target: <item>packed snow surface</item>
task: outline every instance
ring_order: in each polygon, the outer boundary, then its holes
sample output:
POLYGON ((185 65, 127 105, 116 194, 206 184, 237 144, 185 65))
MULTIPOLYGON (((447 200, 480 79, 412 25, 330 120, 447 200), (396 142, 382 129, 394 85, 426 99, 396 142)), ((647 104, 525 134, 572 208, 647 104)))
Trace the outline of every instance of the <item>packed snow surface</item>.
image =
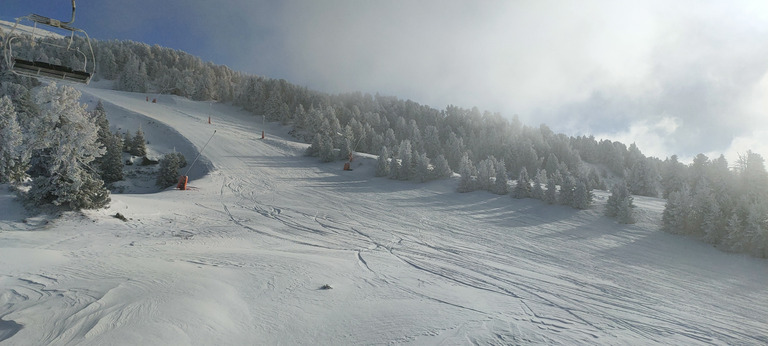
POLYGON ((212 135, 212 139, 190 173, 192 190, 169 189, 155 193, 113 194, 109 209, 66 214, 59 218, 29 215, 3 186, 0 199, 0 343, 10 345, 48 344, 123 345, 368 344, 400 343, 425 344, 768 344, 768 261, 722 252, 702 242, 658 231, 663 200, 636 197, 638 224, 620 225, 602 215, 606 192, 598 192, 594 208, 584 211, 480 192, 457 194, 455 179, 422 184, 373 177, 374 159, 363 156, 352 162, 353 171, 342 171, 343 162, 326 163, 301 155, 307 146, 291 139, 286 129, 226 105, 156 95, 158 103, 145 102, 147 96, 81 86, 84 102, 104 101, 113 128, 144 130, 152 153, 182 152, 190 163, 212 135), (120 212, 128 221, 112 217, 120 212))

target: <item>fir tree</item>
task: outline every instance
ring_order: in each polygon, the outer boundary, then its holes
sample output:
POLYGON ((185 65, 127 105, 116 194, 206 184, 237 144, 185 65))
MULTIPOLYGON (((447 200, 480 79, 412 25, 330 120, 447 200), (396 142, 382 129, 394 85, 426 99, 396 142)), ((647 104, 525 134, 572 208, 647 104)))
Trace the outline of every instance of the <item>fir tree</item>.
POLYGON ((397 179, 402 180, 408 180, 412 177, 414 173, 413 160, 413 156, 411 144, 410 140, 402 140, 399 147, 398 158, 400 162, 398 169, 398 175, 397 179))
POLYGON ((94 121, 98 128, 98 139, 100 143, 105 144, 108 138, 112 136, 109 127, 109 122, 107 118, 107 114, 105 109, 101 100, 99 100, 92 114, 94 121))
POLYGON ((159 166, 158 175, 156 181, 156 185, 162 188, 166 188, 174 185, 177 183, 180 176, 178 170, 183 167, 182 162, 186 163, 186 160, 182 154, 176 152, 165 154, 159 161, 159 166))
POLYGON ((505 195, 509 193, 508 179, 506 169, 505 162, 503 160, 496 162, 496 167, 495 172, 496 174, 494 184, 493 192, 500 195, 505 195))
POLYGON ((689 232, 690 204, 687 189, 683 191, 675 191, 670 194, 665 206, 662 216, 662 228, 666 231, 672 233, 685 233, 689 232))
POLYGON ((623 181, 614 185, 611 190, 611 194, 608 199, 606 204, 605 215, 610 217, 614 217, 618 219, 619 223, 626 224, 631 224, 635 222, 633 212, 634 205, 633 204, 633 198, 626 185, 623 181))
POLYGON ((100 168, 102 180, 107 184, 122 180, 123 180, 123 163, 122 159, 123 145, 122 139, 119 133, 111 134, 105 139, 105 144, 106 153, 100 159, 100 168))
POLYGON ((651 197, 657 197, 658 194, 656 186, 659 179, 657 171, 650 164, 646 158, 639 158, 632 167, 628 175, 628 186, 632 194, 651 197))
POLYGON ((495 160, 492 156, 488 158, 479 162, 477 166, 477 180, 478 188, 484 190, 488 191, 492 191, 492 177, 495 177, 495 160))
POLYGON ((588 188, 585 182, 579 179, 576 183, 574 194, 574 199, 571 205, 574 208, 583 210, 589 208, 592 202, 593 198, 592 192, 588 188))
POLYGON ((571 206, 574 205, 575 196, 574 196, 576 184, 574 179, 571 175, 564 176, 563 182, 560 188, 560 193, 559 204, 571 206))
POLYGON ((430 169, 431 163, 429 159, 425 153, 420 153, 417 157, 415 168, 415 174, 414 178, 421 182, 425 182, 431 179, 431 173, 430 169))
POLYGON ((318 133, 314 136, 314 138, 311 144, 307 149, 305 152, 305 155, 310 156, 315 156, 315 157, 319 156, 321 144, 322 142, 322 135, 318 133))
POLYGON ((531 197, 531 189, 530 180, 527 171, 526 167, 523 167, 520 172, 513 193, 513 197, 518 199, 527 198, 531 197))
POLYGON ((543 188, 543 181, 547 181, 546 176, 546 169, 542 169, 538 171, 533 180, 533 184, 531 193, 531 197, 535 199, 541 200, 545 200, 545 192, 543 188))
POLYGON ((24 149, 22 146, 23 140, 21 129, 17 121, 17 115, 11 100, 8 96, 3 96, 0 100, 0 183, 10 182, 13 183, 19 183, 25 178, 28 165, 25 158, 24 149))
POLYGON ((136 133, 132 140, 132 144, 130 150, 131 150, 130 154, 134 156, 143 157, 141 156, 146 156, 147 152, 146 151, 146 142, 143 131, 139 128, 136 133))
POLYGON ((546 186, 547 188, 545 192, 544 199, 544 201, 548 203, 549 204, 553 204, 557 203, 557 188, 555 183, 556 179, 556 175, 547 180, 546 186))
POLYGON ((349 138, 346 138, 342 139, 340 148, 339 153, 339 159, 342 160, 349 160, 352 153, 351 143, 349 138))
POLYGON ((475 190, 475 184, 473 181, 473 174, 476 169, 475 168, 467 153, 464 153, 461 159, 460 164, 459 174, 461 175, 459 182, 457 192, 470 192, 475 190))
POLYGON ((132 136, 130 132, 130 130, 126 130, 126 131, 123 137, 123 151, 130 154, 132 152, 132 148, 134 144, 134 141, 132 136))
POLYGON ((45 135, 36 139, 47 154, 41 160, 42 175, 34 177, 32 186, 27 194, 28 201, 36 205, 50 203, 76 209, 91 209, 103 207, 109 202, 109 194, 100 178, 89 166, 92 161, 104 153, 104 149, 99 147, 97 142, 98 128, 85 110, 85 106, 78 103, 81 93, 69 86, 57 87, 54 82, 39 91, 36 97, 37 103, 41 105, 41 116, 33 124, 33 133, 45 135))
POLYGON ((390 162, 389 153, 386 146, 383 146, 377 160, 377 166, 375 174, 378 177, 388 176, 390 172, 390 162))
POLYGON ((440 153, 435 160, 434 165, 433 174, 436 179, 443 179, 451 177, 452 173, 453 173, 450 168, 448 162, 444 156, 440 153))
POLYGON ((320 148, 319 155, 322 162, 331 162, 336 160, 336 157, 334 153, 333 141, 331 137, 327 136, 323 136, 320 144, 320 148))

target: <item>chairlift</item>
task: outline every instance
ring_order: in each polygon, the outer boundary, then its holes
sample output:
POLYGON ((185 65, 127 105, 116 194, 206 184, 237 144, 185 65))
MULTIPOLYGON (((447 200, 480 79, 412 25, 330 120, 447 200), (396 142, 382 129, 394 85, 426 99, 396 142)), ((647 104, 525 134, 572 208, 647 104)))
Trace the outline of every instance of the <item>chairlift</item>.
POLYGON ((31 14, 23 17, 16 18, 16 22, 11 30, 6 36, 4 44, 4 54, 5 64, 11 72, 18 75, 39 78, 47 78, 53 80, 61 80, 88 84, 95 71, 95 55, 88 34, 83 30, 71 26, 75 19, 75 0, 72 0, 72 16, 70 21, 66 22, 35 14, 31 14), (20 37, 19 28, 20 23, 26 23, 31 21, 33 29, 32 36, 34 41, 34 33, 38 24, 71 32, 63 45, 43 41, 44 44, 56 47, 63 50, 62 55, 58 58, 62 61, 68 60, 74 57, 81 62, 81 66, 71 66, 55 64, 43 61, 29 60, 14 56, 13 49, 14 40, 20 37), (76 45, 72 46, 77 32, 87 42, 88 52, 83 52, 76 45), (91 60, 89 65, 89 55, 91 60))

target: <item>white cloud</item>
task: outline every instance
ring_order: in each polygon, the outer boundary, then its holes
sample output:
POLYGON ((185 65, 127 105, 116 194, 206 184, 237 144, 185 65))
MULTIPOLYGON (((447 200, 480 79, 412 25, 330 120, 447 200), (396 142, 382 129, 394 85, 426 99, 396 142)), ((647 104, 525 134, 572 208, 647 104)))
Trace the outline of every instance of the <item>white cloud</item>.
POLYGON ((614 141, 619 141, 628 145, 635 142, 644 155, 656 157, 663 159, 670 156, 668 148, 674 144, 675 133, 683 124, 682 119, 669 116, 665 116, 655 121, 642 120, 632 123, 626 131, 615 133, 602 134, 594 137, 601 139, 608 139, 614 141))

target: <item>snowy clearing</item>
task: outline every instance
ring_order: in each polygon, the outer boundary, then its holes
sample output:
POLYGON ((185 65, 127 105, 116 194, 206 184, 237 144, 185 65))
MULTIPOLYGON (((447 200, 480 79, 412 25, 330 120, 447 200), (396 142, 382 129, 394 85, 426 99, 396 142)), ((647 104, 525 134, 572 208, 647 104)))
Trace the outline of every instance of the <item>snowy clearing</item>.
POLYGON ((354 160, 351 171, 342 171, 343 161, 325 164, 302 155, 307 145, 293 141, 285 129, 227 105, 196 102, 172 96, 158 96, 158 103, 145 102, 148 96, 80 86, 84 102, 103 101, 113 128, 136 129, 140 123, 154 155, 179 150, 191 162, 214 131, 218 131, 189 175, 191 191, 167 190, 151 194, 114 194, 109 209, 66 214, 60 218, 29 217, 3 185, 0 196, 0 341, 9 345, 44 344, 370 344, 393 343, 434 344, 768 344, 768 261, 722 252, 704 243, 658 231, 663 200, 636 197, 638 224, 620 225, 602 215, 607 193, 598 191, 594 207, 585 211, 481 192, 458 194, 455 179, 421 184, 372 177, 376 161, 368 156, 354 160), (129 219, 125 222, 113 217, 118 212, 129 219))

